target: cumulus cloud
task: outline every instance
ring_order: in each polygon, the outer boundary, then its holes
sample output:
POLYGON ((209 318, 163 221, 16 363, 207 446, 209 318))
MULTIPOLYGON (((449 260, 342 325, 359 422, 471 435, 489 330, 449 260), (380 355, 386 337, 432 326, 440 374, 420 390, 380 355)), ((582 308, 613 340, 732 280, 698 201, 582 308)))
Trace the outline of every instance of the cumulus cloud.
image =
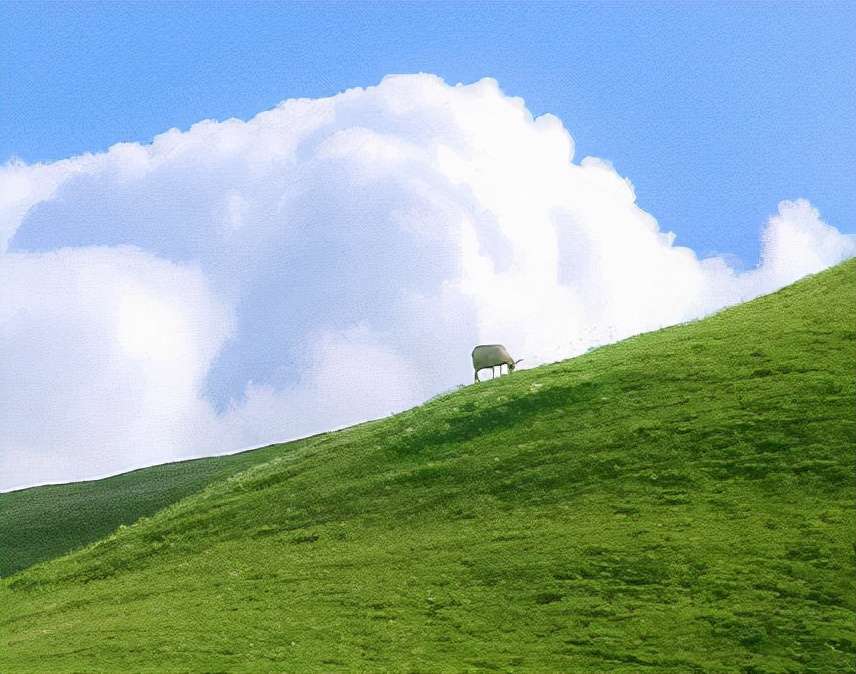
POLYGON ((184 453, 215 417, 198 393, 207 371, 233 320, 229 306, 213 294, 199 269, 177 265, 132 248, 83 247, 32 254, 11 253, 3 256, 0 277, 3 295, 0 305, 0 403, 3 479, 10 485, 113 472, 124 467, 167 461, 184 453))
POLYGON ((529 366, 576 355, 595 345, 697 317, 772 290, 854 255, 855 242, 823 222, 806 201, 782 202, 763 233, 761 262, 756 269, 738 274, 720 257, 700 261, 635 204, 634 187, 605 160, 588 157, 575 164, 573 140, 555 116, 531 117, 522 100, 504 95, 493 80, 451 87, 432 75, 390 76, 377 86, 319 100, 290 100, 247 121, 201 122, 185 132, 169 130, 148 145, 118 144, 105 153, 34 166, 12 161, 0 171, 0 340, 0 489, 92 477, 168 460, 218 453, 305 435, 398 411, 472 379, 469 352, 477 342, 502 342, 529 366))

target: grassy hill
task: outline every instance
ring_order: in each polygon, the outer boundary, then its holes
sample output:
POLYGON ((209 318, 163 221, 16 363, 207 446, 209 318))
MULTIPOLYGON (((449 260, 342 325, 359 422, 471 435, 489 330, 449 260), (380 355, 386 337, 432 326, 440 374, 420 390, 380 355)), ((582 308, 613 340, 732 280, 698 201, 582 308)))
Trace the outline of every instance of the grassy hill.
POLYGON ((211 482, 223 479, 278 455, 281 449, 272 447, 231 455, 178 462, 141 469, 104 479, 26 489, 0 494, 0 577, 5 577, 39 562, 71 552, 106 536, 122 525, 130 525, 141 517, 150 516, 162 508, 202 489, 211 482))
POLYGON ((242 456, 258 463, 227 477, 205 476, 210 485, 71 555, 33 566, 1 581, 0 661, 3 671, 627 671, 856 672, 856 410, 856 260, 780 291, 701 321, 634 338, 556 365, 528 370, 458 391, 395 417, 242 456))

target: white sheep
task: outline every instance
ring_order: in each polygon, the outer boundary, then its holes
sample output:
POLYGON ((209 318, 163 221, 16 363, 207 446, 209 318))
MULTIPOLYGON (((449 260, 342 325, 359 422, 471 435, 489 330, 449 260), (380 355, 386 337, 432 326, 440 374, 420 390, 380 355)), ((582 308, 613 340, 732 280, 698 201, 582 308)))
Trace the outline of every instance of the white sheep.
POLYGON ((473 349, 472 356, 474 371, 474 381, 479 382, 478 373, 481 369, 491 368, 493 377, 495 367, 500 366, 500 376, 502 373, 502 365, 506 365, 509 373, 513 372, 517 363, 521 362, 522 358, 516 361, 511 357, 504 345, 495 344, 493 345, 481 345, 477 346, 473 349))

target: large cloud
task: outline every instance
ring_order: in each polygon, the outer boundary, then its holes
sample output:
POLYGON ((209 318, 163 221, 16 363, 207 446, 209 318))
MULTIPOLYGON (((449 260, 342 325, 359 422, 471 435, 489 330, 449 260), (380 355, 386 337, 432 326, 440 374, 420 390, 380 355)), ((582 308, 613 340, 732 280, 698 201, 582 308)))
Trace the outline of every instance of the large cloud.
POLYGON ((573 141, 556 117, 532 118, 521 100, 505 96, 491 79, 455 88, 430 75, 388 77, 379 85, 320 100, 291 100, 246 122, 201 122, 184 133, 171 129, 146 146, 120 143, 103 154, 78 157, 47 165, 8 164, 0 174, 0 234, 2 274, 0 393, 0 488, 92 477, 171 459, 223 452, 337 427, 400 410, 473 378, 468 353, 479 342, 502 342, 529 366, 575 355, 594 345, 696 317, 772 290, 854 254, 854 240, 827 226, 807 201, 782 202, 764 232, 760 266, 739 274, 718 258, 700 261, 635 204, 634 188, 605 161, 589 157, 573 164, 573 141))

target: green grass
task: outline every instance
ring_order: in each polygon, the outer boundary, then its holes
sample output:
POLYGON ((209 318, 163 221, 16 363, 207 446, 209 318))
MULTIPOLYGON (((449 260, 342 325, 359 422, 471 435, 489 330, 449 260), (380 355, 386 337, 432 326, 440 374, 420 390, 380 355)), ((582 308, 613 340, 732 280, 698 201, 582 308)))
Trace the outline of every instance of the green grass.
POLYGON ((265 448, 233 455, 178 462, 137 470, 105 479, 26 489, 0 494, 0 577, 5 577, 39 562, 71 552, 108 535, 122 525, 130 525, 141 517, 150 516, 162 508, 202 489, 211 482, 223 479, 278 454, 279 449, 265 448))
POLYGON ((647 334, 556 365, 533 369, 466 388, 391 418, 242 456, 259 462, 225 478, 203 477, 210 485, 71 555, 33 566, 1 581, 0 661, 3 671, 349 671, 856 672, 856 468, 856 262, 852 261, 776 293, 695 323, 647 334))

